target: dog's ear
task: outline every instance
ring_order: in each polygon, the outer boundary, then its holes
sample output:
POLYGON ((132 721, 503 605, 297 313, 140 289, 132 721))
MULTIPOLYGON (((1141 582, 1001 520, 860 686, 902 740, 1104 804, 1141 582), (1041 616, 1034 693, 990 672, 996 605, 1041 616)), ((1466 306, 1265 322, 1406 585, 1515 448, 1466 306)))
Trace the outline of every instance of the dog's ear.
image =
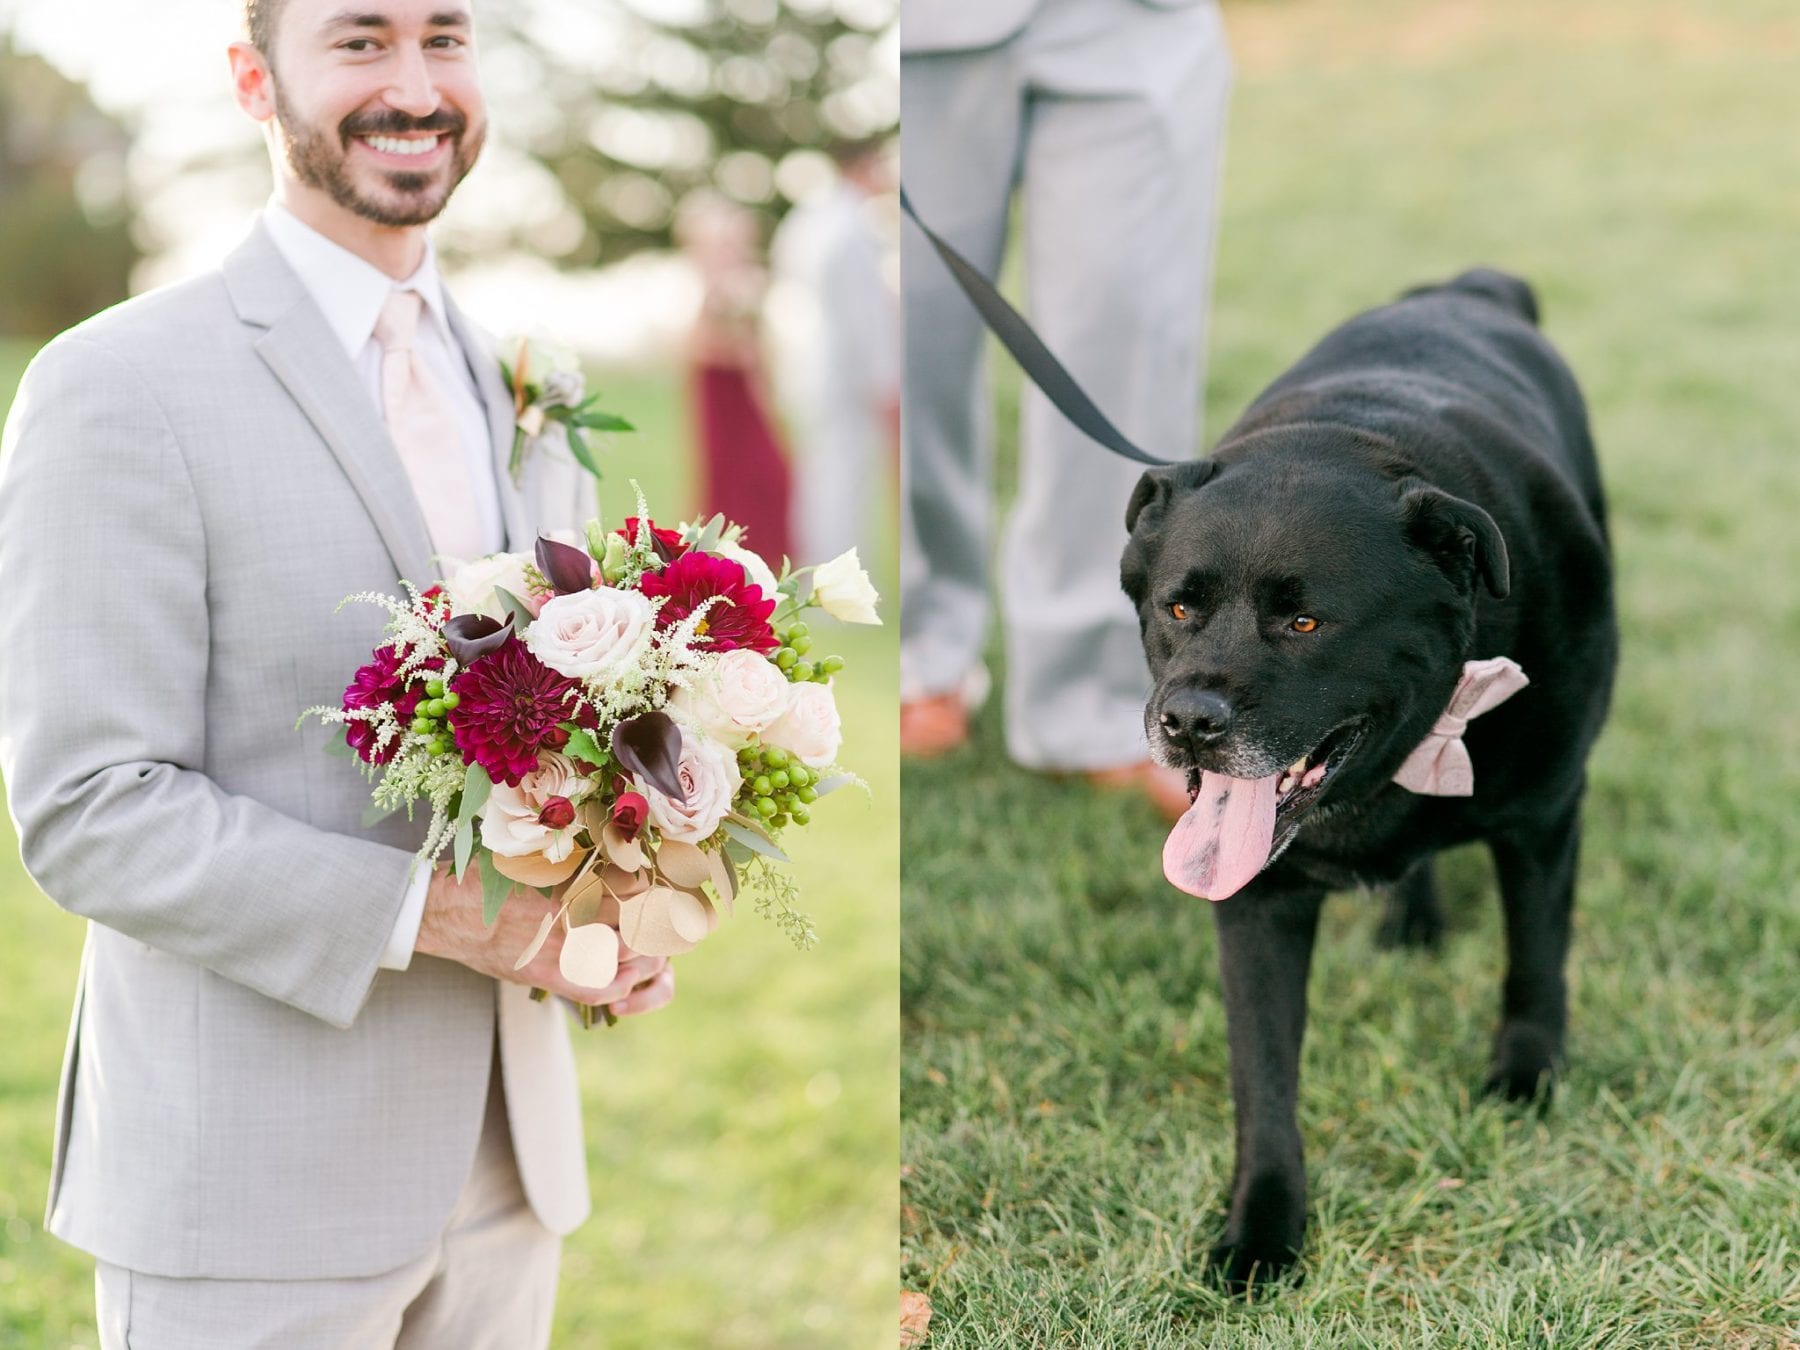
POLYGON ((1125 524, 1128 532, 1134 531, 1140 518, 1146 510, 1159 511, 1178 490, 1193 490, 1203 486, 1214 474, 1219 466, 1211 459, 1203 459, 1149 469, 1143 474, 1133 492, 1126 509, 1125 524))
POLYGON ((1503 536, 1491 516, 1479 506, 1445 492, 1416 478, 1402 482, 1400 500, 1403 521, 1410 539, 1444 563, 1451 563, 1478 573, 1491 595, 1504 600, 1511 590, 1509 560, 1503 536))

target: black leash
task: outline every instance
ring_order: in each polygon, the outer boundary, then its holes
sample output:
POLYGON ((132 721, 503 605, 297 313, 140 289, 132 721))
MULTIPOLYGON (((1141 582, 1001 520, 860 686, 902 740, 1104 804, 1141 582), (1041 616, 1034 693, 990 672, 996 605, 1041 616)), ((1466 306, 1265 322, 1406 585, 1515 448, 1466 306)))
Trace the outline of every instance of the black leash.
POLYGON ((1176 462, 1150 455, 1124 436, 1097 407, 1019 313, 972 263, 923 223, 902 187, 899 200, 903 211, 923 233, 992 332, 1019 364, 1025 374, 1078 429, 1102 446, 1123 457, 1146 465, 1161 466, 1176 462))

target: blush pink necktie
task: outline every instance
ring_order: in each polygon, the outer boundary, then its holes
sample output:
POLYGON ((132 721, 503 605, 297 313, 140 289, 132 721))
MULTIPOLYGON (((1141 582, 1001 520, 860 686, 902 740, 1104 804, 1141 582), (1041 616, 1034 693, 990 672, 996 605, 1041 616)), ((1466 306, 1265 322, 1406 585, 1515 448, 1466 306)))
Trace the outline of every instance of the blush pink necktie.
POLYGON ((1466 662, 1445 714, 1441 715, 1427 736, 1406 759, 1392 781, 1420 795, 1469 796, 1473 794, 1473 765, 1462 737, 1469 721, 1499 705, 1530 682, 1520 667, 1508 657, 1498 657, 1466 662))
POLYGON ((456 422, 443 392, 429 374, 414 345, 424 299, 414 290, 395 290, 390 292, 377 320, 373 334, 382 349, 381 382, 383 410, 388 430, 407 472, 437 555, 466 560, 487 552, 456 422))

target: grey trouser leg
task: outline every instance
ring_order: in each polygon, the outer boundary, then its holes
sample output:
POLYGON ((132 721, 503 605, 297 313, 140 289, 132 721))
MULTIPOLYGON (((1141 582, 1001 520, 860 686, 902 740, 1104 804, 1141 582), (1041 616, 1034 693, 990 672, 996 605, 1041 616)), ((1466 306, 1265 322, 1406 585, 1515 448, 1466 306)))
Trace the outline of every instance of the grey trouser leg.
MULTIPOLYGON (((925 218, 979 266, 997 272, 1011 186, 1023 174, 1031 316, 1048 342, 1104 410, 1145 447, 1173 457, 1193 453, 1204 315, 1208 307, 1217 187, 1230 64, 1216 8, 1158 11, 1130 0, 1048 0, 1018 38, 986 52, 908 56, 903 62, 903 143, 908 190, 925 218)), ((1125 502, 1141 470, 1091 444, 1033 392, 1026 401, 1018 506, 1004 543, 1001 588, 1007 639, 1006 737, 1014 759, 1038 768, 1107 768, 1145 758, 1140 715, 1148 688, 1133 615, 1116 582, 1125 502)), ((908 695, 955 689, 978 660, 985 633, 991 461, 977 319, 921 236, 908 229, 902 263, 907 318, 902 678, 908 695)))

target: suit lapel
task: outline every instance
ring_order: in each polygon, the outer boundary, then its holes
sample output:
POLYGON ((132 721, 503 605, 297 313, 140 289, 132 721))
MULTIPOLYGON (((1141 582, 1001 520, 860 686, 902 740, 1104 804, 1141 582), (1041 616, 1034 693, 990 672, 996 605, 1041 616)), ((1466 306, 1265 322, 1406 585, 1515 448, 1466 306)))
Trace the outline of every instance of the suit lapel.
POLYGON ((403 465, 378 414, 326 320, 260 225, 226 261, 223 276, 241 319, 266 331, 254 343, 257 353, 289 393, 333 453, 387 548, 398 575, 423 586, 437 576, 428 530, 403 465))
POLYGON ((445 304, 452 333, 460 345, 474 377, 487 415, 493 452, 493 469, 509 551, 531 551, 535 545, 535 533, 522 497, 510 473, 510 462, 515 424, 513 396, 502 378, 499 360, 446 293, 445 304))

